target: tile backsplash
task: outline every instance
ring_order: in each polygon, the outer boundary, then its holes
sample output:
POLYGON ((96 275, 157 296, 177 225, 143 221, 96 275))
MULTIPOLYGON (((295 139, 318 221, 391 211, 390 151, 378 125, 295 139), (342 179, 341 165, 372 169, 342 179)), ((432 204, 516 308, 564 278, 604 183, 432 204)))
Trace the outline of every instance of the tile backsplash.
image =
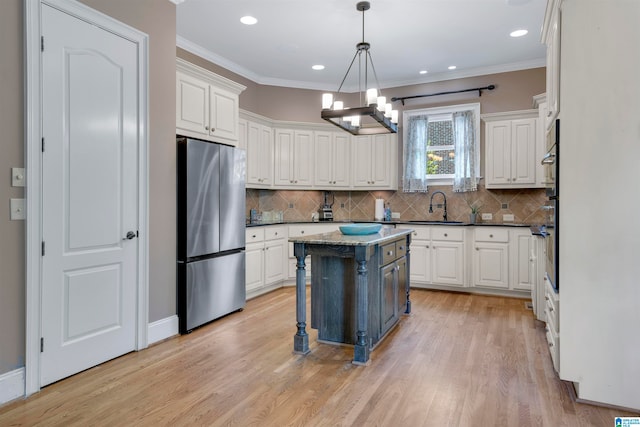
MULTIPOLYGON (((336 221, 349 220, 353 221, 374 219, 374 209, 375 199, 380 198, 389 203, 392 212, 400 214, 400 220, 443 220, 442 195, 436 195, 433 200, 433 213, 428 212, 431 195, 438 189, 446 194, 447 202, 448 220, 469 222, 470 206, 477 206, 479 210, 476 222, 493 223, 503 223, 503 215, 510 214, 514 216, 513 223, 530 224, 544 224, 544 212, 540 207, 545 204, 546 198, 544 189, 534 189, 488 190, 479 185, 477 192, 457 193, 453 192, 450 186, 431 186, 428 193, 404 193, 400 191, 336 191, 330 192, 333 197, 333 216, 336 221), (481 220, 482 213, 491 213, 493 217, 489 220, 481 220)), ((259 212, 270 211, 282 211, 284 221, 310 221, 324 202, 324 191, 302 190, 268 190, 246 189, 246 214, 248 219, 250 209, 255 209, 259 212)))

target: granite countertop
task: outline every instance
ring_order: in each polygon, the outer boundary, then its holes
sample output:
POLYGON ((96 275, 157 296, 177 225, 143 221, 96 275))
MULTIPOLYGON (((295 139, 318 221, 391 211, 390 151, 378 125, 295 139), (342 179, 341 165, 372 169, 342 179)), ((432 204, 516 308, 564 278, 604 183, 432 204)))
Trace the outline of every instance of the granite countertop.
POLYGON ((343 235, 340 231, 336 231, 329 233, 318 234, 301 237, 295 237, 289 238, 289 242, 298 243, 326 245, 359 246, 368 246, 378 244, 395 239, 404 235, 410 234, 413 231, 409 229, 394 229, 389 228, 383 229, 376 233, 365 235, 343 235))
POLYGON ((334 221, 289 221, 271 222, 247 223, 245 227, 256 227, 272 225, 306 224, 334 224, 355 223, 376 223, 387 224, 396 226, 403 225, 415 225, 458 226, 486 226, 509 227, 531 227, 533 224, 511 223, 477 223, 455 222, 429 221, 376 221, 372 220, 352 219, 354 220, 334 221))

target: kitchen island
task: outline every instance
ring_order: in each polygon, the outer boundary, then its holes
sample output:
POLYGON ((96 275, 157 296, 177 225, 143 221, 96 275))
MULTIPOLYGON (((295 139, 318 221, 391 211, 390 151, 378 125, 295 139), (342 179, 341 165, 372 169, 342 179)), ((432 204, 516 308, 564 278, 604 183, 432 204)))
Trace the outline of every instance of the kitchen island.
POLYGON ((318 330, 318 342, 354 345, 353 364, 364 364, 368 362, 370 352, 398 322, 401 313, 410 313, 409 283, 410 259, 409 248, 412 229, 382 229, 378 233, 367 235, 344 235, 338 231, 330 233, 291 238, 297 263, 296 274, 296 309, 297 331, 294 337, 294 353, 305 354, 309 352, 308 335, 306 331, 306 277, 305 258, 310 254, 313 267, 311 273, 311 327, 318 330))

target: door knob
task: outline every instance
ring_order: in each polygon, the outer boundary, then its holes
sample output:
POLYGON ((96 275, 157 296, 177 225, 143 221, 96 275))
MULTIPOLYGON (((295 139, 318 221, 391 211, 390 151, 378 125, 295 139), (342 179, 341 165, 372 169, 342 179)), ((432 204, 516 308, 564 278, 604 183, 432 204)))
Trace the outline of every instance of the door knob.
POLYGON ((135 232, 131 231, 129 231, 128 233, 127 231, 126 237, 122 239, 125 240, 130 240, 138 236, 137 235, 135 232))

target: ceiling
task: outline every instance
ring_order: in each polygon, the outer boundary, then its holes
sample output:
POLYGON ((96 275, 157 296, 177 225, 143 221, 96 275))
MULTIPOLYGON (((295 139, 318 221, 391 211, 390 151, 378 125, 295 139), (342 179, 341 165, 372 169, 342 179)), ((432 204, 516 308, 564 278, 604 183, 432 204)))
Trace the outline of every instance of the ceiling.
MULTIPOLYGON (((182 48, 260 84, 336 91, 356 51, 356 44, 362 41, 362 13, 356 9, 357 0, 170 0, 177 3, 177 46, 182 48), (240 18, 246 15, 257 17, 257 24, 249 26, 241 23, 240 18), (325 70, 314 71, 311 67, 316 64, 324 64, 325 70)), ((393 87, 545 66, 545 49, 539 40, 547 0, 370 0, 371 8, 365 12, 365 41, 371 44, 370 51, 380 87, 393 87), (519 38, 509 37, 510 31, 525 28, 529 34, 519 38), (450 65, 456 65, 455 71, 447 70, 450 65), (427 70, 427 74, 419 74, 419 70, 427 70)), ((343 91, 358 91, 357 61, 346 82, 343 91)))

